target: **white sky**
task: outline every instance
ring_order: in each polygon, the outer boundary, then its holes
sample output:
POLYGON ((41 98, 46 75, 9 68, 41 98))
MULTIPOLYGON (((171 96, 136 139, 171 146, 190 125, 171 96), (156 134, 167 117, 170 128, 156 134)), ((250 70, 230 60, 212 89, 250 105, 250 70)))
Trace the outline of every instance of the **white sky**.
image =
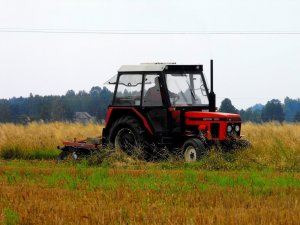
POLYGON ((0 99, 23 96, 27 97, 30 93, 42 95, 60 95, 71 89, 76 91, 83 90, 89 91, 92 86, 100 86, 114 74, 122 64, 137 64, 141 62, 176 62, 180 64, 204 64, 207 78, 209 78, 209 59, 215 59, 215 91, 217 95, 217 104, 227 96, 237 108, 244 108, 276 98, 282 100, 287 96, 294 98, 300 98, 300 34, 260 35, 235 35, 231 34, 221 35, 187 35, 124 34, 120 35, 87 33, 35 33, 1 32, 5 30, 30 30, 34 29, 49 30, 93 30, 116 31, 189 31, 196 32, 219 31, 261 31, 300 32, 300 0, 244 0, 209 0, 205 1, 193 0, 180 1, 170 0, 62 0, 0 0, 0 99))

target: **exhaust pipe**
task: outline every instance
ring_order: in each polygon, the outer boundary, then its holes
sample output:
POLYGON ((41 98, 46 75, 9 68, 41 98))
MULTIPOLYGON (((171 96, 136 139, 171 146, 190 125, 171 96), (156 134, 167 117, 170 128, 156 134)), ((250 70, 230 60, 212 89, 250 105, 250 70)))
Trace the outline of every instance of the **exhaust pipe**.
POLYGON ((210 92, 213 92, 213 60, 210 60, 210 75, 211 87, 210 92))
POLYGON ((213 60, 210 60, 210 78, 211 86, 209 96, 209 111, 211 112, 215 112, 216 110, 216 96, 213 90, 213 60))

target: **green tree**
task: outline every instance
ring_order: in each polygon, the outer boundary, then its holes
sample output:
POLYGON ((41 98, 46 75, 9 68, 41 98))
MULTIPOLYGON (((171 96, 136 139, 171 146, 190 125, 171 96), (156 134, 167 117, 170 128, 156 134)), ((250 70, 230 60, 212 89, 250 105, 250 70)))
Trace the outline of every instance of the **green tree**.
POLYGON ((261 111, 258 111, 256 110, 252 112, 252 116, 250 120, 251 122, 260 123, 261 123, 261 111))
POLYGON ((300 122, 300 111, 297 111, 294 116, 294 122, 300 122))
POLYGON ((293 122, 295 117, 296 112, 299 111, 300 111, 300 99, 292 99, 288 97, 287 96, 284 100, 284 106, 285 120, 291 122, 293 122))
POLYGON ((38 121, 42 120, 46 122, 53 121, 72 121, 75 112, 87 112, 91 115, 97 117, 97 120, 105 119, 106 115, 107 107, 111 102, 113 94, 106 88, 101 88, 96 86, 92 88, 90 92, 80 91, 76 94, 73 90, 69 90, 64 96, 42 96, 30 94, 27 98, 19 97, 21 98, 12 98, 8 100, 0 99, 0 122, 4 122, 27 123, 31 121, 38 121))
POLYGON ((261 116, 263 121, 266 122, 274 121, 283 122, 284 118, 284 114, 283 107, 280 101, 281 100, 275 99, 272 100, 267 102, 267 103, 263 109, 262 112, 262 116, 261 116))
POLYGON ((261 121, 261 111, 257 110, 253 110, 252 107, 248 108, 247 110, 243 110, 243 109, 239 111, 239 113, 243 121, 250 121, 256 123, 260 123, 261 121))
POLYGON ((0 100, 0 122, 11 122, 11 110, 9 104, 10 103, 6 100, 0 100))
POLYGON ((238 111, 232 104, 231 100, 227 98, 225 98, 221 103, 221 105, 219 111, 219 112, 234 113, 238 113, 238 111))
POLYGON ((51 112, 50 117, 51 115, 51 121, 62 121, 64 118, 64 108, 61 100, 59 99, 62 99, 58 96, 54 97, 53 95, 52 99, 51 104, 52 102, 51 107, 51 112))
POLYGON ((100 96, 102 91, 102 89, 100 87, 96 86, 97 87, 92 87, 89 93, 91 96, 100 96))
POLYGON ((68 90, 65 96, 68 97, 74 97, 76 95, 74 91, 72 90, 68 90))

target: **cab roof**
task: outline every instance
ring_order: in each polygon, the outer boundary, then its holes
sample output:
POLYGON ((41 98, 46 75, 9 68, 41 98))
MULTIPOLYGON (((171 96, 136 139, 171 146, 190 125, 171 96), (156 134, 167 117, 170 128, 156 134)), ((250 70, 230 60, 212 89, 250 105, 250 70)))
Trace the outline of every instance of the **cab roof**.
POLYGON ((135 72, 133 73, 153 72, 176 72, 183 73, 200 72, 204 69, 202 65, 179 65, 172 63, 144 63, 146 64, 132 65, 124 65, 119 68, 118 73, 130 73, 135 72))

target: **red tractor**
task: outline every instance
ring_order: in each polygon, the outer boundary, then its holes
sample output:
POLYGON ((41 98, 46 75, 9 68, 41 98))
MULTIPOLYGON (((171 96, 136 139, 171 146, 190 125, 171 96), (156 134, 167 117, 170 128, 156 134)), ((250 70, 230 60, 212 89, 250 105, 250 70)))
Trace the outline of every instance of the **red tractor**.
POLYGON ((74 157, 100 148, 109 144, 122 150, 131 155, 136 147, 141 148, 146 155, 151 155, 156 153, 153 149, 167 149, 171 152, 180 152, 185 161, 192 161, 199 160, 208 149, 215 144, 229 150, 229 149, 245 147, 249 145, 246 140, 241 139, 241 117, 237 114, 233 114, 216 112, 215 95, 213 91, 213 62, 211 59, 211 86, 209 91, 203 72, 203 65, 184 65, 157 63, 151 64, 129 65, 122 66, 119 70, 117 75, 108 81, 107 84, 115 85, 115 89, 112 103, 108 108, 105 128, 103 129, 101 142, 94 143, 86 141, 78 142, 66 142, 62 152, 62 156, 72 153, 74 157))

